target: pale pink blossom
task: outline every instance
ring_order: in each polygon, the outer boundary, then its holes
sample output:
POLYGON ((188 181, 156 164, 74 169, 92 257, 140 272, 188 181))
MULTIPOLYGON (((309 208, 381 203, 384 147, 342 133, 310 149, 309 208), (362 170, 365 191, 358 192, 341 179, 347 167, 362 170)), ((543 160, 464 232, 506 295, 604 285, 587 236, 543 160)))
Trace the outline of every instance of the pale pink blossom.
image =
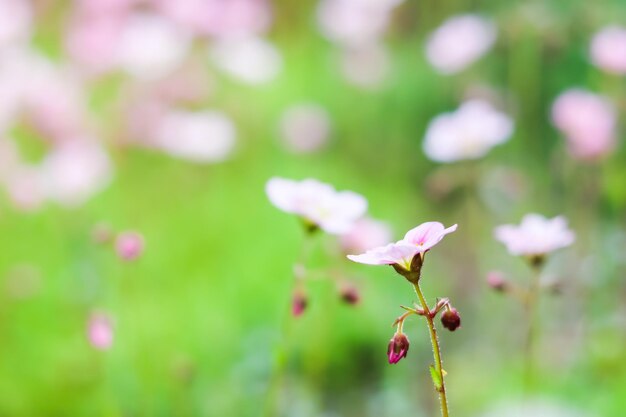
POLYGON ((116 68, 118 63, 118 51, 121 33, 124 29, 125 23, 124 16, 108 14, 91 16, 78 14, 69 25, 65 34, 64 45, 71 60, 79 67, 82 72, 93 76, 108 72, 116 68))
POLYGON ((322 0, 319 4, 317 12, 318 21, 322 34, 329 39, 342 45, 356 45, 375 41, 383 35, 389 24, 392 10, 401 1, 371 0, 322 0))
POLYGON ((527 214, 522 220, 521 225, 503 225, 496 228, 494 234, 496 239, 504 244, 512 255, 535 256, 541 256, 558 249, 566 247, 572 244, 575 240, 575 235, 568 227, 566 219, 561 216, 556 217, 552 219, 548 219, 538 214, 527 214))
POLYGON ((66 141, 56 146, 47 154, 39 167, 42 185, 48 198, 63 205, 75 207, 83 204, 91 197, 105 188, 110 182, 112 175, 112 167, 108 154, 96 141, 85 138, 66 141))
POLYGON ((224 72, 235 79, 242 82, 255 85, 267 83, 275 79, 282 70, 283 62, 282 56, 277 48, 270 42, 261 38, 255 37, 247 37, 243 38, 230 38, 217 41, 212 47, 209 52, 210 56, 217 67, 224 72))
POLYGON ((143 236, 139 233, 134 231, 124 231, 118 235, 115 241, 115 251, 120 258, 125 261, 132 261, 140 257, 144 250, 145 245, 143 236))
POLYGON ((271 203, 283 211, 295 214, 301 217, 307 222, 312 224, 331 234, 341 234, 347 232, 353 227, 355 222, 365 214, 367 207, 367 201, 362 195, 349 191, 337 191, 331 186, 313 179, 308 179, 297 181, 281 178, 272 178, 267 182, 266 192, 271 203))
POLYGON ((497 36, 495 25, 489 20, 479 15, 467 14, 452 17, 447 20, 429 36, 426 47, 426 57, 433 67, 443 74, 452 74, 460 72, 483 56, 493 45, 497 36))
POLYGON ((575 157, 582 159, 595 159, 608 154, 616 147, 617 111, 612 103, 604 97, 582 89, 570 89, 561 94, 555 101, 552 107, 552 122, 565 136, 568 142, 570 153, 575 157))
POLYGON ((156 14, 136 13, 127 19, 118 41, 117 57, 120 67, 133 76, 145 79, 155 79, 167 75, 183 63, 191 44, 191 37, 182 29, 178 27, 168 20, 156 14))
POLYGON ((201 35, 209 35, 223 38, 248 36, 263 33, 268 29, 272 17, 269 2, 265 0, 176 0, 157 0, 158 7, 168 16, 183 26, 188 28, 201 35))
POLYGON ((408 231, 402 240, 369 250, 362 254, 358 255, 347 255, 348 259, 359 263, 375 265, 382 265, 386 264, 391 265, 396 264, 409 271, 412 259, 418 254, 423 254, 439 243, 447 234, 454 232, 457 228, 456 224, 446 229, 443 224, 437 222, 426 222, 408 231))
POLYGON ((179 110, 172 110, 164 114, 156 123, 154 145, 173 156, 198 163, 211 163, 225 160, 233 151, 236 140, 236 129, 231 120, 221 112, 213 111, 190 112, 179 110))
POLYGON ((327 111, 322 107, 316 104, 310 103, 305 103, 291 106, 284 112, 280 121, 280 130, 283 141, 290 150, 296 153, 306 153, 315 151, 321 148, 327 143, 330 133, 331 127, 330 118, 327 111))
POLYGON ((514 121, 507 115, 493 108, 488 102, 479 100, 471 100, 462 104, 456 111, 440 115, 433 119, 428 125, 423 145, 424 151, 428 157, 434 161, 448 163, 468 159, 475 159, 485 156, 491 148, 507 141, 513 132, 514 121))
POLYGON ((32 15, 33 13, 30 1, 22 0, 0 0, 0 52, 8 45, 27 41, 30 37, 32 29, 32 15))
POLYGON ((595 34, 591 42, 590 49, 590 56, 593 64, 605 71, 615 74, 620 75, 626 74, 626 27, 617 25, 612 25, 604 28, 595 34))
POLYGON ((370 248, 381 246, 392 240, 392 232, 390 226, 385 222, 365 217, 356 222, 353 228, 347 233, 342 235, 340 241, 344 253, 361 253, 366 251, 370 248))
POLYGON ((102 350, 107 350, 111 348, 114 340, 114 330, 112 321, 108 315, 101 313, 93 313, 88 320, 87 329, 87 337, 89 342, 95 349, 102 350))

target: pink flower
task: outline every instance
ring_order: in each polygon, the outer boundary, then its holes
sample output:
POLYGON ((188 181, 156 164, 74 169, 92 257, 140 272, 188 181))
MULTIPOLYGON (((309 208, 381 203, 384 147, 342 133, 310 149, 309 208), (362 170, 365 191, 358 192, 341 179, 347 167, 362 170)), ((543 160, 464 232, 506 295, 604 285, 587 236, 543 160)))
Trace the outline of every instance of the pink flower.
POLYGON ((575 240, 575 234, 568 228, 566 219, 560 216, 550 219, 537 214, 527 214, 522 220, 521 225, 504 225, 500 226, 495 229, 495 238, 506 245, 507 249, 512 255, 535 256, 541 256, 560 248, 566 247, 572 244, 575 240))
POLYGON ((406 335, 402 333, 396 333, 389 343, 387 352, 388 360, 390 364, 395 364, 399 362, 402 358, 405 358, 408 352, 410 344, 408 339, 406 335))
POLYGON ((32 10, 30 2, 22 0, 2 0, 0 3, 0 50, 8 45, 26 40, 30 37, 32 26, 32 10))
POLYGON ((365 214, 367 207, 367 201, 362 195, 349 191, 337 191, 331 186, 313 179, 307 179, 300 181, 296 181, 280 178, 271 178, 266 185, 266 192, 272 204, 286 212, 296 214, 308 222, 331 234, 341 234, 347 232, 353 227, 355 222, 365 214))
POLYGON ((626 27, 616 25, 612 25, 604 28, 595 34, 590 45, 590 54, 593 64, 602 69, 610 73, 621 75, 626 74, 626 27))
POLYGON ((145 246, 143 236, 137 232, 131 231, 126 231, 119 234, 115 243, 115 248, 116 252, 121 259, 127 261, 131 261, 137 259, 143 252, 145 246))
POLYGON ((365 252, 367 249, 384 245, 392 239, 392 231, 387 223, 369 218, 362 218, 356 222, 353 228, 347 233, 341 236, 341 244, 342 248, 345 253, 358 253, 365 252))
POLYGON ((454 232, 457 228, 456 224, 446 229, 440 222, 428 222, 420 225, 406 233, 405 238, 395 243, 391 243, 385 246, 375 248, 369 250, 363 254, 357 255, 348 255, 347 257, 354 262, 373 265, 391 265, 396 264, 409 271, 411 266, 411 262, 417 254, 424 253, 429 250, 441 241, 445 235, 454 232))
POLYGON ((392 64, 390 54, 382 43, 374 41, 356 45, 352 45, 342 49, 340 59, 340 68, 345 80, 354 85, 365 89, 374 90, 380 88, 389 77, 392 64))
POLYGON ((293 106, 287 109, 284 113, 280 121, 280 129, 282 136, 284 142, 291 151, 298 153, 306 153, 315 151, 323 147, 328 140, 331 127, 330 118, 327 112, 323 107, 310 103, 293 106))
POLYGON ((495 109, 487 102, 479 100, 471 100, 464 103, 454 112, 442 114, 433 119, 428 126, 423 145, 424 151, 428 157, 434 161, 448 163, 468 159, 475 159, 485 156, 494 146, 506 142, 512 134, 514 123, 509 116, 495 109))
POLYGON ((426 53, 428 60, 440 73, 448 75, 460 72, 484 55, 494 44, 496 37, 496 28, 492 22, 479 15, 468 14, 453 17, 447 20, 437 29, 431 35, 427 42, 426 53))
POLYGON ((570 89, 561 94, 555 101, 552 107, 552 117, 553 123, 565 136, 568 142, 570 152, 575 157, 582 159, 596 159, 609 153, 615 148, 615 142, 617 118, 616 110, 612 103, 602 96, 580 89, 570 89))
POLYGON ((113 345, 114 335, 113 326, 111 320, 107 315, 100 313, 93 313, 88 321, 87 330, 87 335, 89 343, 95 348, 99 350, 107 350, 113 345))

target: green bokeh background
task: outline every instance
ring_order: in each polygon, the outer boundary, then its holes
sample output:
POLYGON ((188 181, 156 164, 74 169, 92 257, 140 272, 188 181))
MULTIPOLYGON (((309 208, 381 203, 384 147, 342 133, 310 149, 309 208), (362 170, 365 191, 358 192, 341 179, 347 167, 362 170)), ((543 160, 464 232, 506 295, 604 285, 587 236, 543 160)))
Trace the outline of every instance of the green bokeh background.
MULTIPOLYGON (((622 1, 407 1, 398 8, 386 40, 392 56, 392 75, 379 91, 363 91, 346 83, 337 69, 337 48, 319 36, 315 21, 315 1, 275 1, 275 23, 269 36, 284 54, 284 70, 275 82, 259 87, 240 85, 206 66, 215 78, 214 92, 205 105, 228 113, 238 126, 238 149, 228 162, 201 167, 149 151, 119 146, 113 138, 123 116, 115 112, 127 80, 113 75, 90 87, 91 103, 109 143, 116 170, 112 185, 81 208, 70 210, 51 205, 33 214, 16 211, 3 196, 0 209, 0 416, 261 416, 280 350, 287 352, 278 400, 285 416, 435 416, 438 410, 427 369, 432 359, 425 324, 416 318, 405 325, 412 344, 408 358, 393 366, 386 364, 385 349, 393 331, 389 324, 415 299, 411 287, 387 267, 365 267, 326 253, 337 244, 332 237, 317 235, 309 267, 324 271, 337 268, 361 289, 362 300, 356 307, 341 303, 333 280, 310 280, 310 307, 302 317, 289 323, 292 269, 305 236, 297 220, 269 205, 263 188, 270 177, 316 178, 367 196, 371 216, 389 221, 398 238, 408 229, 429 219, 460 226, 429 255, 422 284, 429 301, 447 295, 463 316, 463 327, 456 333, 440 331, 451 407, 454 417, 477 416, 495 402, 522 398, 521 361, 524 326, 520 305, 488 289, 484 279, 489 270, 501 270, 524 286, 531 273, 522 260, 510 257, 491 234, 497 224, 518 222, 526 212, 567 216, 578 237, 576 245, 553 255, 545 274, 563 281, 562 294, 542 297, 537 374, 531 396, 552 399, 597 416, 620 417, 626 407, 626 303, 625 264, 626 152, 623 145, 603 163, 583 164, 568 156, 563 138, 549 125, 549 107, 558 93, 571 86, 585 87, 614 99, 621 112, 620 140, 624 135, 626 79, 602 73, 588 63, 587 46, 593 32, 607 23, 626 23, 626 4, 622 1), (432 116, 456 108, 468 86, 490 86, 516 121, 515 136, 480 161, 443 166, 428 161, 420 148, 425 128, 432 116), (423 51, 425 36, 451 14, 470 11, 482 12, 498 21, 499 41, 489 54, 459 76, 443 77, 427 66, 423 51), (319 102, 329 111, 334 126, 331 141, 323 151, 295 156, 284 149, 278 138, 277 123, 284 108, 302 100, 319 102), (120 262, 110 247, 94 245, 90 233, 97 222, 106 222, 116 230, 133 229, 143 232, 146 242, 145 254, 135 263, 120 262), (94 351, 85 338, 86 318, 94 308, 108 311, 115 319, 115 345, 107 352, 94 351), (40 278, 29 298, 14 298, 10 290, 27 265, 40 278), (509 193, 508 174, 520 180, 519 190, 509 193), (437 178, 453 185, 439 193, 437 178)), ((62 1, 40 14, 36 45, 54 58, 62 58, 58 39, 66 5, 62 1)), ((19 147, 36 156, 40 150, 23 131, 19 147)))

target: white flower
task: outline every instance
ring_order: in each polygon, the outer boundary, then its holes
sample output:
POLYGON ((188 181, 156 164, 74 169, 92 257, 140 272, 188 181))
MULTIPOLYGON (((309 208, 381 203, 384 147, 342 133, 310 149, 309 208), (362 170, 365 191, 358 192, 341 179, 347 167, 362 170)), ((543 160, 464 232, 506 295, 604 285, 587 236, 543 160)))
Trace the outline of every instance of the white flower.
POLYGON ((604 28, 594 35, 590 47, 590 54, 593 64, 607 72, 619 75, 626 74, 626 27, 614 25, 604 28))
POLYGON ((426 155, 431 159, 438 162, 452 162, 465 159, 475 159, 486 155, 489 150, 496 145, 506 142, 512 134, 514 123, 509 116, 494 109, 489 103, 478 100, 472 100, 464 103, 456 112, 442 114, 433 119, 428 126, 423 146, 426 155))
POLYGON ((385 222, 379 221, 365 217, 356 222, 353 228, 347 233, 341 236, 341 244, 342 248, 345 253, 361 253, 366 251, 371 248, 381 246, 391 241, 392 235, 390 226, 385 222))
POLYGON ((221 161, 227 158, 233 151, 236 139, 236 132, 235 127, 231 120, 222 113, 214 111, 190 112, 173 110, 164 115, 156 122, 155 137, 156 146, 173 156, 200 163, 208 163, 221 161))
POLYGON ((570 245, 575 241, 575 234, 568 228, 566 219, 561 216, 552 219, 548 219, 538 214, 527 214, 522 220, 521 225, 503 225, 496 228, 494 233, 497 240, 505 244, 508 250, 512 255, 539 256, 570 245))
POLYGON ((210 55, 214 61, 217 67, 234 78, 249 84, 261 84, 269 82, 276 78, 282 68, 282 56, 276 47, 269 42, 263 39, 255 37, 246 37, 242 38, 228 38, 217 41, 210 51, 210 55))
POLYGON ((271 178, 266 185, 266 192, 273 205, 286 212, 299 215, 306 221, 311 223, 332 234, 342 234, 350 230, 356 221, 364 215, 367 209, 367 201, 362 195, 349 191, 337 191, 331 186, 313 179, 307 179, 300 181, 296 181, 280 178, 271 178))
POLYGON ((496 38, 496 28, 492 22, 478 15, 467 14, 450 18, 432 33, 427 42, 426 53, 428 61, 442 74, 451 74, 458 73, 477 60, 491 48, 496 38))
POLYGON ((190 36, 167 20, 157 15, 145 14, 136 14, 129 19, 120 35, 117 57, 120 67, 135 77, 147 79, 155 79, 167 75, 183 62, 191 44, 190 36))

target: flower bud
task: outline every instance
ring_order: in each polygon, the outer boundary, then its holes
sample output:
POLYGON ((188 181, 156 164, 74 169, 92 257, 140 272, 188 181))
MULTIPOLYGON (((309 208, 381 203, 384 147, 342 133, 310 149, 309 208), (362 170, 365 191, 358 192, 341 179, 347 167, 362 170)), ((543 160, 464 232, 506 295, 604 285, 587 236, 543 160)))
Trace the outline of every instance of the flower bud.
POLYGON ((488 272, 487 279, 487 284, 494 290, 499 292, 503 292, 507 290, 508 284, 502 273, 496 271, 488 272))
POLYGON ((390 364, 395 364, 401 360, 402 358, 406 357, 409 347, 409 341, 405 334, 401 333, 396 333, 389 343, 387 352, 388 360, 390 364))
POLYGON ((455 331, 461 324, 461 319, 459 314, 457 310, 453 308, 449 309, 450 310, 445 310, 442 314, 441 319, 442 325, 446 328, 451 331, 455 331))
POLYGON ((115 249, 118 255, 122 260, 129 261, 135 260, 142 254, 144 247, 144 240, 141 234, 131 231, 127 231, 119 234, 115 243, 115 249))
POLYGON ((297 317, 303 314, 308 304, 308 300, 305 294, 301 292, 296 292, 293 297, 292 302, 292 312, 293 316, 297 317))
POLYGON ((355 286, 350 285, 346 285, 341 288, 340 292, 340 296, 343 301, 348 304, 353 305, 357 304, 360 300, 360 294, 358 290, 355 286))

